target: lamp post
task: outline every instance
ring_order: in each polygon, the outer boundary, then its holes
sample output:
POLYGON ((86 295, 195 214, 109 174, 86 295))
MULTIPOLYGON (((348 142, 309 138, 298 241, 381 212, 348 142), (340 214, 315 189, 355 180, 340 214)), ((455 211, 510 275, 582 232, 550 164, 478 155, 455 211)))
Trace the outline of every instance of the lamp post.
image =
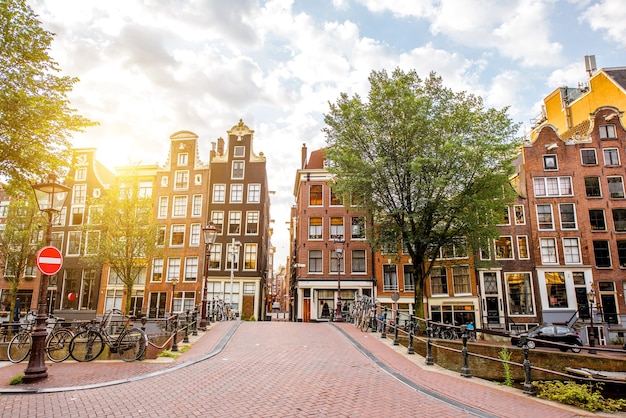
POLYGON ((230 273, 230 298, 229 302, 231 311, 232 311, 233 305, 233 292, 234 270, 234 266, 236 254, 235 248, 241 246, 241 243, 233 238, 232 237, 232 241, 230 249, 231 256, 230 273))
POLYGON ((337 261, 338 287, 338 296, 336 312, 335 318, 335 322, 343 322, 342 311, 341 283, 341 269, 343 257, 344 245, 345 241, 341 239, 335 239, 335 250, 337 261))
POLYGON ((206 331, 207 325, 207 305, 208 283, 208 279, 210 258, 211 248, 215 241, 217 234, 217 227, 210 221, 209 224, 202 228, 204 237, 205 247, 205 251, 204 280, 202 300, 201 319, 199 325, 199 329, 202 331, 206 331))
MULTIPOLYGON (((47 301, 48 285, 49 275, 41 273, 40 278, 37 304, 37 311, 35 327, 32 333, 32 348, 28 365, 24 373, 23 380, 30 382, 48 377, 47 368, 45 364, 45 342, 47 335, 46 321, 47 319, 47 301)), ((45 212, 47 216, 47 222, 45 234, 45 238, 46 246, 50 246, 52 241, 52 219, 54 214, 61 212, 70 188, 58 183, 54 174, 49 174, 47 182, 39 183, 32 186, 40 212, 45 212)))
POLYGON ((592 287, 588 295, 589 306, 590 314, 590 323, 589 344, 590 348, 588 352, 591 354, 596 354, 597 352, 595 349, 595 340, 596 338, 594 324, 594 316, 593 309, 595 301, 595 291, 592 287))

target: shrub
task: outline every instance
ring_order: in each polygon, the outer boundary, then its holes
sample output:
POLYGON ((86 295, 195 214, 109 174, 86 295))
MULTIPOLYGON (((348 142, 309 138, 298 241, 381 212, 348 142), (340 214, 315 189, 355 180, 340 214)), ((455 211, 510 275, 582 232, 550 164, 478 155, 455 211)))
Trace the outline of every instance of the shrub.
POLYGON ((18 374, 10 380, 9 385, 17 385, 22 383, 23 376, 22 374, 18 374))
POLYGON ((178 353, 176 353, 169 350, 164 350, 158 354, 157 357, 167 357, 175 359, 179 357, 181 355, 178 353))
POLYGON ((509 387, 513 386, 513 381, 509 362, 511 359, 511 352, 504 345, 499 353, 499 358, 503 360, 503 364, 505 379, 504 384, 509 387))
POLYGON ((569 405, 572 405, 591 412, 600 410, 604 412, 615 412, 620 410, 626 406, 626 399, 605 399, 600 391, 604 385, 601 382, 594 385, 589 384, 581 384, 571 381, 546 381, 544 382, 532 382, 537 389, 537 396, 569 405))

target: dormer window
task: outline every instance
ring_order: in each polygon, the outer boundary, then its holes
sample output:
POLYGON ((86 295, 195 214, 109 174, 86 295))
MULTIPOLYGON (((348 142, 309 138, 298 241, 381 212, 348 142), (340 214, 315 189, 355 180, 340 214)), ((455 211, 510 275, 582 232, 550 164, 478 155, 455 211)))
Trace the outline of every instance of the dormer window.
POLYGON ((242 161, 233 161, 232 164, 232 169, 231 178, 234 179, 243 179, 244 177, 244 162, 242 161))
POLYGON ((616 137, 616 128, 614 124, 609 124, 611 125, 601 125, 599 126, 599 130, 600 138, 603 139, 615 139, 616 137))
POLYGON ((187 166, 188 164, 188 153, 180 153, 178 154, 178 158, 177 165, 180 166, 187 166))
POLYGON ((544 155, 543 158, 544 170, 558 170, 557 160, 557 156, 555 155, 544 155))
POLYGON ((239 158, 244 158, 245 156, 245 147, 243 146, 235 146, 234 149, 234 157, 239 158))

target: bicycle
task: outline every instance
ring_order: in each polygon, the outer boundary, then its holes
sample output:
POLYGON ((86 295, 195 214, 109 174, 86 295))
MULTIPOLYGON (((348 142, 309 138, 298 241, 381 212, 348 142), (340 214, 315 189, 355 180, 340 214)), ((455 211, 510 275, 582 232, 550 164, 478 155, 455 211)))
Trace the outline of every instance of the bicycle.
POLYGON ((88 362, 94 360, 103 352, 105 343, 108 346, 111 353, 117 353, 122 360, 128 362, 134 361, 140 359, 144 353, 147 345, 147 336, 143 330, 135 327, 130 327, 130 318, 128 315, 122 331, 115 339, 108 330, 113 314, 123 314, 119 309, 112 309, 105 313, 100 323, 95 323, 87 329, 76 334, 70 342, 69 349, 70 356, 75 360, 79 362, 88 362))
MULTIPOLYGON (((50 315, 48 319, 54 321, 48 323, 45 352, 48 358, 54 362, 61 362, 67 359, 70 355, 68 347, 70 342, 74 335, 70 330, 59 326, 64 319, 50 315)), ((14 363, 18 363, 24 360, 30 354, 32 347, 32 329, 35 321, 34 314, 30 313, 31 318, 11 340, 7 349, 7 354, 10 361, 14 363)))

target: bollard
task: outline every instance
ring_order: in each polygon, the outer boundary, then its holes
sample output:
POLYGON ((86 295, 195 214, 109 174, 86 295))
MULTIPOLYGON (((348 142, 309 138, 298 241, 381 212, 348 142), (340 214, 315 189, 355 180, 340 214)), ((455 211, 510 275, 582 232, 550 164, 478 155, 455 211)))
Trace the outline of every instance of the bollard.
POLYGON ((411 319, 409 331, 409 336, 408 349, 407 354, 413 354, 415 353, 413 341, 414 337, 415 324, 412 318, 411 319))
POLYGON ((529 358, 529 348, 527 342, 527 336, 520 336, 520 341, 522 345, 524 357, 523 366, 525 378, 523 393, 528 395, 535 396, 536 392, 532 384, 531 375, 531 364, 529 358))
POLYGON ((178 325, 179 320, 177 315, 174 322, 174 327, 173 342, 171 351, 175 352, 179 351, 177 341, 178 325))
POLYGON ((387 308, 385 305, 383 316, 382 325, 381 338, 386 339, 387 337, 386 331, 387 317, 387 308))
POLYGON ((189 317, 189 310, 187 310, 186 313, 185 317, 185 321, 184 326, 185 326, 184 330, 184 334, 183 343, 189 343, 189 324, 190 326, 189 317))
MULTIPOLYGON (((198 329, 197 324, 198 326, 197 319, 197 309, 194 309, 194 311, 192 314, 192 336, 197 336, 198 334, 198 329)), ((207 324, 208 326, 208 321, 207 324)))
POLYGON ((146 330, 147 317, 144 314, 141 319, 141 330, 145 332, 146 330))
POLYGON ((470 369, 468 363, 468 355, 467 342, 468 338, 467 329, 466 325, 461 326, 463 347, 462 350, 462 358, 463 364, 461 370, 461 376, 469 378, 472 377, 470 369))
POLYGON ((395 346, 399 345, 398 332, 398 328, 399 322, 398 324, 399 319, 398 315, 398 311, 396 311, 395 324, 394 334, 394 338, 393 345, 395 346))
POLYGON ((427 344, 426 351, 425 364, 428 365, 433 365, 434 363, 433 357, 432 354, 432 337, 433 331, 431 325, 431 320, 427 318, 426 322, 427 328, 426 327, 427 337, 427 344))

